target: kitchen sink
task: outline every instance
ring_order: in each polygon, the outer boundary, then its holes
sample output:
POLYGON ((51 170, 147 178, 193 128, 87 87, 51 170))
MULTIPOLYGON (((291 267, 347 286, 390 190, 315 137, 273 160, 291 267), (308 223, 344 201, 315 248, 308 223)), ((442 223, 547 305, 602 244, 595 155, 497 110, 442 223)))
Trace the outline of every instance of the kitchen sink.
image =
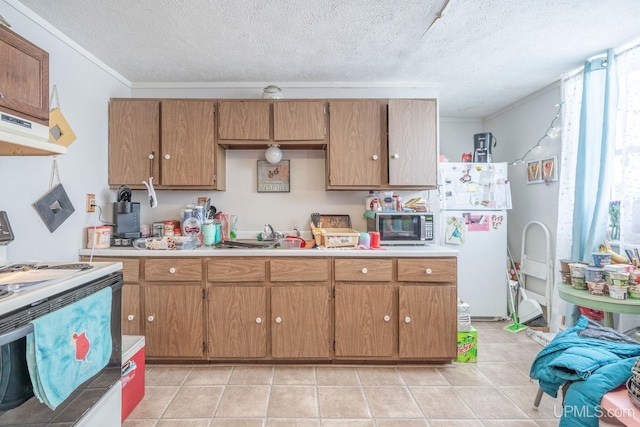
POLYGON ((231 240, 223 242, 216 244, 216 248, 227 249, 272 249, 276 247, 278 242, 276 241, 261 241, 249 239, 245 240, 238 239, 240 240, 231 240))

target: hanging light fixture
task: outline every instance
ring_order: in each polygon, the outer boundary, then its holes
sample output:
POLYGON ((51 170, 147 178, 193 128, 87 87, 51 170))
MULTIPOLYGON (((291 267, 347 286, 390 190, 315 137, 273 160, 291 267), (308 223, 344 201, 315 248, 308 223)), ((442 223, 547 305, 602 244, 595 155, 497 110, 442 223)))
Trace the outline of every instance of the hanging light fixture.
POLYGON ((265 99, 281 99, 282 97, 282 90, 278 86, 272 85, 268 85, 270 86, 266 86, 263 90, 262 98, 265 99))
POLYGON ((265 157, 268 163, 274 164, 279 163, 282 158, 282 152, 279 147, 279 145, 269 145, 265 153, 265 157))

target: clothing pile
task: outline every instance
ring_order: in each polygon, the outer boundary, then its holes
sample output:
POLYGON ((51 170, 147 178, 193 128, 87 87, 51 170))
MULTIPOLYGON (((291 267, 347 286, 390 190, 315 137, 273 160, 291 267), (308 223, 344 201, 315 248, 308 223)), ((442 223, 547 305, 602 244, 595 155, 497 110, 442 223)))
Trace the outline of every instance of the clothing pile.
POLYGON ((564 389, 562 414, 559 427, 597 427, 602 410, 599 405, 602 397, 608 392, 625 383, 631 375, 631 369, 640 355, 640 342, 633 339, 613 329, 602 326, 582 315, 573 327, 561 332, 536 356, 530 371, 530 377, 537 380, 541 389, 546 393, 555 398, 560 387, 564 389))

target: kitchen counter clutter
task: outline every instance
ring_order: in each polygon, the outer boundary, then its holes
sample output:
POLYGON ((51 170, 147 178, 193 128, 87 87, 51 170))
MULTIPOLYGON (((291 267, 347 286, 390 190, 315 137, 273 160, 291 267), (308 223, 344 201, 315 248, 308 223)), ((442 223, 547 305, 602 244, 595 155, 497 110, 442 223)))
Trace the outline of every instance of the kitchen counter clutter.
MULTIPOLYGON (((167 251, 114 248, 93 250, 93 261, 120 261, 123 266, 122 331, 128 335, 145 335, 146 359, 151 362, 186 361, 206 363, 247 361, 353 363, 452 363, 457 353, 457 252, 437 245, 388 247, 376 250, 340 249, 204 249, 167 251)), ((88 260, 92 250, 84 249, 79 252, 82 260, 88 260)))

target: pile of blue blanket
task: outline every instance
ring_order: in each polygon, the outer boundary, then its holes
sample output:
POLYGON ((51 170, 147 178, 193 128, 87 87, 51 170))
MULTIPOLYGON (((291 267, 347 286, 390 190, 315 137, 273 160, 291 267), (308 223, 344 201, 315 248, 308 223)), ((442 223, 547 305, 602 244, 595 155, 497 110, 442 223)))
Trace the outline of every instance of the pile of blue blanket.
POLYGON ((598 418, 603 414, 600 404, 601 398, 608 392, 625 383, 631 375, 631 369, 640 355, 640 342, 620 333, 613 329, 604 327, 582 315, 574 326, 561 332, 536 356, 530 371, 530 378, 538 380, 541 389, 552 397, 556 397, 559 389, 562 385, 570 384, 564 395, 560 427, 598 427, 598 418))

